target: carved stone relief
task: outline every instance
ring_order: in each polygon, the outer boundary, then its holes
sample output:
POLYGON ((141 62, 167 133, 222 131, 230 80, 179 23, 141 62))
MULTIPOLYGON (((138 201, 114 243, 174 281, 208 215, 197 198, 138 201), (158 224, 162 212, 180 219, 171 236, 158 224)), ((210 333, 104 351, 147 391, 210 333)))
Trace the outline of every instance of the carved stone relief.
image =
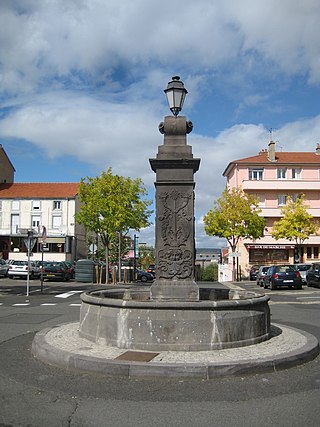
POLYGON ((173 190, 158 192, 157 197, 158 223, 158 250, 157 257, 159 278, 172 279, 185 279, 193 276, 193 249, 189 244, 194 240, 189 238, 193 230, 193 189, 182 190, 172 189, 173 190))

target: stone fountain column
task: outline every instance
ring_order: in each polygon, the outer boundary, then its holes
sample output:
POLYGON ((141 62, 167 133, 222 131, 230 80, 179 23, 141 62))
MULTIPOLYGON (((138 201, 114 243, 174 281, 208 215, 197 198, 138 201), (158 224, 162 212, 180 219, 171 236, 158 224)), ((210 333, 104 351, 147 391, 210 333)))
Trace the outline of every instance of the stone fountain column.
POLYGON ((156 229, 155 233, 156 267, 155 280, 151 287, 151 300, 161 300, 199 301, 199 288, 195 281, 195 270, 194 201, 194 173, 199 169, 200 159, 193 158, 192 147, 187 144, 187 134, 192 131, 192 123, 186 120, 186 117, 168 116, 159 126, 159 130, 164 136, 164 144, 158 147, 158 152, 155 159, 150 159, 151 168, 156 174, 156 229))

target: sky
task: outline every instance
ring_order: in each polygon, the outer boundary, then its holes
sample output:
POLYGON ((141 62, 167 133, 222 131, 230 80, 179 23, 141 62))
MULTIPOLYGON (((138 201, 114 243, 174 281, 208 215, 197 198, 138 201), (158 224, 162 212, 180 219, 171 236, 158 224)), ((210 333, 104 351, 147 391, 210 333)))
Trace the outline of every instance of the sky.
MULTIPOLYGON (((320 140, 320 0, 161 0, 0 0, 0 141, 16 170, 14 182, 77 182, 88 176, 95 177, 111 166, 113 174, 141 178, 153 201, 155 176, 149 165, 149 158, 154 158, 163 140, 157 126, 170 112, 163 92, 172 76, 179 75, 188 91, 182 114, 193 122, 193 131, 188 136, 188 144, 192 145, 193 155, 201 159, 200 169, 195 175, 196 247, 215 248, 225 246, 225 241, 205 234, 202 217, 214 206, 214 201, 220 197, 226 183, 223 173, 230 161, 258 154, 260 150, 267 147, 271 137, 276 143, 277 151, 314 151, 320 140)), ((140 241, 154 246, 154 224, 138 233, 140 241)))

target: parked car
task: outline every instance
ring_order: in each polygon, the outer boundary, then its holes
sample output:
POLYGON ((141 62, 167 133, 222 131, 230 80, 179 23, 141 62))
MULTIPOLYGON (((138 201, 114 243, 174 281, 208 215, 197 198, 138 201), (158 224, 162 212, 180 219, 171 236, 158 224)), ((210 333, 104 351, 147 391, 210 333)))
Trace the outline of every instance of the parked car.
POLYGON ((320 263, 314 263, 310 266, 312 267, 307 271, 306 278, 306 282, 307 286, 313 286, 320 287, 320 263))
POLYGON ((41 269, 43 279, 52 280, 68 281, 71 277, 71 272, 68 266, 65 262, 49 261, 45 261, 42 266, 41 269))
POLYGON ((296 269, 300 272, 300 275, 303 283, 306 283, 306 278, 307 272, 312 266, 312 264, 309 264, 304 263, 300 264, 295 264, 296 269))
POLYGON ((154 278, 155 276, 155 264, 150 264, 147 270, 147 272, 153 275, 154 278))
POLYGON ((8 273, 8 270, 9 266, 4 259, 0 259, 0 276, 7 277, 8 273))
POLYGON ((264 279, 268 270, 270 266, 260 266, 258 271, 257 276, 256 282, 258 286, 264 286, 264 279))
POLYGON ((154 279, 154 275, 148 272, 137 269, 136 271, 137 275, 137 280, 140 281, 145 282, 149 281, 153 281, 154 279))
POLYGON ((295 267, 295 265, 287 265, 284 264, 280 265, 276 265, 270 266, 266 273, 264 280, 264 288, 270 287, 272 291, 280 287, 286 287, 300 289, 302 288, 302 280, 299 271, 295 267))
POLYGON ((30 261, 30 270, 28 265, 28 261, 16 260, 13 261, 13 262, 8 265, 8 276, 11 280, 15 277, 27 277, 29 270, 29 278, 31 279, 36 278, 40 276, 40 271, 39 267, 37 267, 36 263, 32 261, 30 261))
POLYGON ((257 279, 257 275, 259 268, 259 266, 257 265, 253 265, 253 267, 252 265, 250 269, 249 276, 250 280, 252 280, 252 281, 257 279))
POLYGON ((73 279, 75 278, 75 264, 71 262, 67 261, 64 261, 64 262, 67 266, 69 270, 70 274, 70 278, 73 279))

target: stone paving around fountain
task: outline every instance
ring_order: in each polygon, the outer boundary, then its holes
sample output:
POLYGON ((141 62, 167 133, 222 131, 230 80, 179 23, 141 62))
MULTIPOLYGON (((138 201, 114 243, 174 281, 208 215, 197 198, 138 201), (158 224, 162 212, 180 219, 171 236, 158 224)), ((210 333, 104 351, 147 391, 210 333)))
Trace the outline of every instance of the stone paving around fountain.
POLYGON ((273 336, 270 340, 254 345, 229 349, 206 351, 178 351, 142 352, 107 346, 102 343, 97 344, 80 337, 78 333, 79 323, 70 323, 41 331, 35 337, 32 348, 33 354, 42 361, 65 368, 75 370, 100 372, 109 375, 118 375, 130 377, 149 376, 180 376, 195 377, 207 379, 225 375, 235 375, 274 371, 291 367, 311 360, 319 354, 319 345, 317 339, 311 335, 303 331, 279 325, 272 325, 273 336))

